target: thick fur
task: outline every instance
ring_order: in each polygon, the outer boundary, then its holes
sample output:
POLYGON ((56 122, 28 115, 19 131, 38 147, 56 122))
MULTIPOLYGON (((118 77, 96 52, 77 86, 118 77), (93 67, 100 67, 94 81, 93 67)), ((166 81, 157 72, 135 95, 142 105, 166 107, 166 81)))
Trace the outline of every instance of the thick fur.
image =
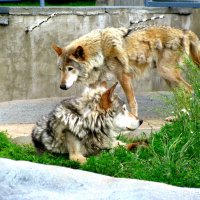
POLYGON ((184 86, 187 90, 191 90, 191 86, 185 81, 181 75, 180 71, 176 66, 182 62, 184 54, 191 56, 196 63, 200 66, 200 42, 197 36, 191 31, 186 31, 169 27, 148 27, 143 29, 131 32, 124 28, 107 28, 100 30, 95 30, 73 41, 67 46, 63 48, 57 47, 55 44, 53 47, 59 56, 58 65, 61 70, 61 89, 69 89, 75 81, 80 81, 87 84, 93 84, 100 81, 105 75, 108 72, 114 74, 119 81, 126 95, 132 113, 138 116, 137 105, 132 84, 132 79, 139 77, 146 69, 152 67, 156 68, 161 77, 165 79, 169 86, 184 86))
MULTIPOLYGON (((125 145, 116 139, 120 132, 127 129, 127 127, 120 126, 119 124, 126 124, 127 120, 131 120, 128 126, 135 129, 142 123, 125 109, 124 104, 117 96, 113 96, 111 101, 111 98, 114 88, 107 90, 103 86, 93 89, 86 89, 81 98, 70 98, 63 101, 48 115, 45 116, 37 122, 35 127, 32 132, 32 140, 38 152, 48 151, 58 153, 68 153, 71 160, 78 161, 83 164, 86 160, 85 156, 98 154, 102 149, 111 149, 119 145, 125 145), (124 114, 128 114, 126 118, 123 118, 124 114)), ((128 146, 127 148, 132 148, 128 146)))

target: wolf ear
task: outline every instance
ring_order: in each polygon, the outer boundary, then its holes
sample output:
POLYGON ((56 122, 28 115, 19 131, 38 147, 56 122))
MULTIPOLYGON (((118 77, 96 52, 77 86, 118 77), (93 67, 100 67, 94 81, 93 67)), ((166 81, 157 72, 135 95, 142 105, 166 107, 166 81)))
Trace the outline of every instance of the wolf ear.
POLYGON ((80 57, 83 61, 85 56, 84 50, 82 46, 78 46, 73 54, 76 59, 80 59, 80 57))
POLYGON ((55 44, 52 44, 52 48, 55 50, 59 57, 62 53, 63 49, 59 47, 55 44))
POLYGON ((111 98, 114 91, 116 87, 117 83, 118 85, 117 81, 114 85, 102 94, 99 105, 101 109, 105 110, 109 109, 112 105, 112 101, 111 98))

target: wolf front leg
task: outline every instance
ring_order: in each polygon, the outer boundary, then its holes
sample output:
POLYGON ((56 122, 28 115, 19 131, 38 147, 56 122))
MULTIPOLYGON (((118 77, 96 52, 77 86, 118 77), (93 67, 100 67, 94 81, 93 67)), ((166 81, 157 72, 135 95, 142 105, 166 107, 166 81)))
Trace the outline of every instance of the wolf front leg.
POLYGON ((135 96, 134 89, 133 91, 132 79, 131 75, 127 74, 125 74, 122 72, 117 75, 117 77, 123 89, 127 99, 128 103, 130 107, 130 110, 133 115, 138 116, 138 109, 137 102, 135 96))
POLYGON ((126 146, 126 143, 122 142, 118 140, 114 140, 112 144, 111 149, 115 148, 119 146, 126 146))
POLYGON ((79 139, 77 139, 74 135, 70 134, 69 134, 67 138, 67 146, 69 155, 69 159, 75 161, 80 162, 78 163, 82 164, 86 163, 87 160, 86 157, 83 156, 82 147, 82 145, 79 139))
POLYGON ((86 157, 82 156, 84 155, 78 154, 70 154, 69 156, 70 160, 72 160, 80 163, 81 164, 87 163, 85 162, 87 161, 86 157))

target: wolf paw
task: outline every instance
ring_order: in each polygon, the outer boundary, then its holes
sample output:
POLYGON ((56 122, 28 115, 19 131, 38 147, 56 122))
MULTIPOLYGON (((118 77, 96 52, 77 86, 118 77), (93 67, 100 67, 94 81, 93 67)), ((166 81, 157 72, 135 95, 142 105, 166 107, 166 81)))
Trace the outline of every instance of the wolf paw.
POLYGON ((175 116, 168 116, 170 117, 166 117, 165 120, 165 121, 170 122, 172 122, 176 120, 178 118, 175 116))
POLYGON ((85 157, 81 155, 71 155, 70 157, 70 161, 71 160, 81 163, 79 164, 83 164, 87 162, 87 161, 86 157, 85 157))
POLYGON ((138 147, 142 147, 145 148, 148 146, 148 142, 146 141, 137 141, 139 142, 135 142, 127 144, 126 145, 125 147, 129 150, 132 150, 138 147))

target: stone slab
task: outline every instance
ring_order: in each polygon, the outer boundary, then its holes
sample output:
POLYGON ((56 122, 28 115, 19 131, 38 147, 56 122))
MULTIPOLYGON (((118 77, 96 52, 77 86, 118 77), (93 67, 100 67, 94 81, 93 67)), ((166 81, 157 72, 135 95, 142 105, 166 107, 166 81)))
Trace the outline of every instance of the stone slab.
MULTIPOLYGON (((0 102, 0 124, 30 124, 34 123, 42 117, 40 116, 47 114, 61 101, 68 97, 56 97, 52 98, 33 99, 27 100, 19 100, 3 102, 0 102)), ((171 97, 171 92, 159 92, 147 92, 139 94, 136 97, 138 103, 139 111, 139 117, 144 120, 155 119, 163 119, 168 116, 167 112, 166 112, 166 106, 162 100, 162 98, 167 97, 171 97)), ((117 92, 121 98, 125 101, 125 97, 119 86, 117 92)), ((170 110, 170 106, 168 109, 167 110, 170 110)))
POLYGON ((89 172, 62 167, 38 164, 24 161, 16 161, 0 158, 0 199, 5 200, 72 200, 80 199, 89 200, 130 200, 195 200, 200 200, 200 189, 179 187, 171 186, 166 184, 132 179, 118 178, 114 178, 89 172))
POLYGON ((0 25, 1 25, 5 26, 9 24, 9 21, 8 17, 4 16, 0 16, 0 25))

